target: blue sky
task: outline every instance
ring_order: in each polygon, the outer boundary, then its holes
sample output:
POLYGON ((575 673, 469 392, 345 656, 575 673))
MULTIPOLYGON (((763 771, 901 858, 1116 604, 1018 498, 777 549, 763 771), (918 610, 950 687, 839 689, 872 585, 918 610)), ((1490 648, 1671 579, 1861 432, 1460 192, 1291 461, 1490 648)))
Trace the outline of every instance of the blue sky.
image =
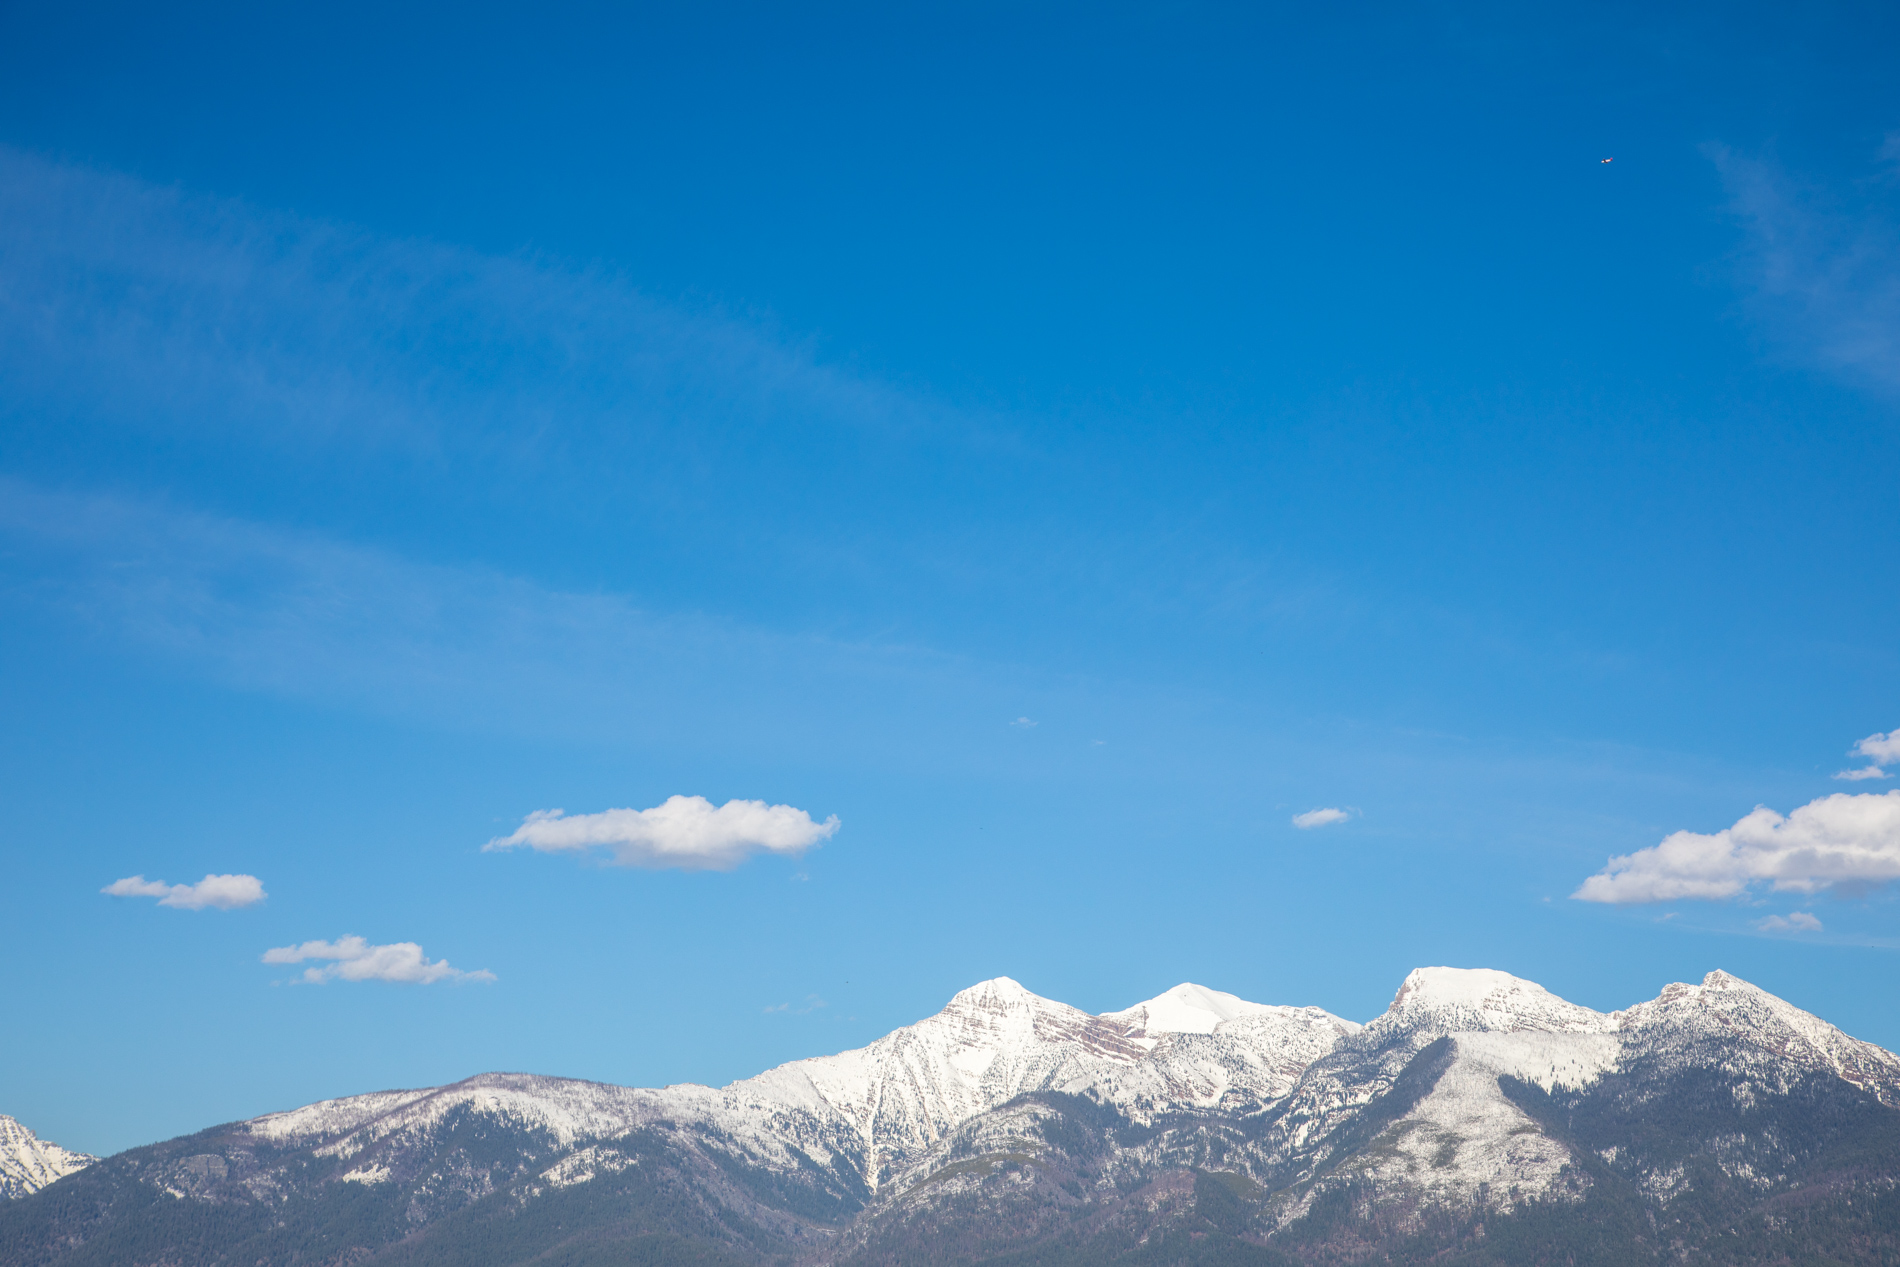
POLYGON ((1368 1019, 1413 965, 1497 966, 1604 1009, 1721 966, 1886 1046, 1900 1046, 1890 779, 1836 780, 1860 740, 1900 729, 1900 95, 1889 6, 1286 6, 517 8, 0 5, 0 887, 8 937, 0 1108, 68 1147, 106 1151, 320 1098, 512 1068, 629 1083, 724 1082, 784 1060, 861 1044, 994 974, 1098 1012, 1183 981, 1368 1019), (790 806, 831 835, 730 839, 726 870, 672 865, 642 843, 483 849, 538 811, 651 810, 678 796, 790 806), (268 897, 225 908, 100 892, 122 878, 187 885, 208 874, 255 876, 268 897), (344 937, 419 949, 433 983, 338 976, 344 937), (1832 871, 1795 868, 1806 831, 1860 851, 1832 871), (1611 857, 1633 857, 1604 902, 1569 897, 1611 857), (1720 835, 1762 805, 1787 821, 1720 835))

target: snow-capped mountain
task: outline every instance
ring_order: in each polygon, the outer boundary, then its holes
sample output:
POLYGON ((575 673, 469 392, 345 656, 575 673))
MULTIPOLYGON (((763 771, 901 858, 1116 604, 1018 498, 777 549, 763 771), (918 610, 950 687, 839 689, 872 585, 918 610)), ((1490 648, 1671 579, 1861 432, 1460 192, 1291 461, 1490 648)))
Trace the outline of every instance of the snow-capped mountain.
POLYGON ((558 1245, 623 1245, 627 1256, 725 1263, 974 1262, 1039 1246, 1050 1262, 1111 1262, 1162 1236, 1220 1236, 1328 1257, 1346 1244, 1476 1245, 1487 1236, 1553 1236, 1558 1258, 1575 1255, 1572 1228, 1622 1220, 1628 1260, 1724 1235, 1771 1252, 1794 1216, 1762 1212, 1797 1193, 1804 1228, 1818 1220, 1880 1261, 1882 1201, 1900 1205, 1900 1059, 1723 972, 1618 1012, 1598 1013, 1503 972, 1422 967, 1405 978, 1388 1009, 1362 1027, 1316 1008, 1260 1004, 1189 983, 1100 1017, 1040 996, 1003 977, 960 991, 943 1010, 854 1051, 795 1061, 724 1087, 631 1088, 520 1074, 485 1074, 447 1087, 371 1094, 314 1104, 106 1159, 60 1183, 57 1203, 30 1197, 0 1210, 0 1244, 39 1245, 27 1262, 73 1267, 119 1243, 164 1244, 166 1263, 330 1261, 524 1263, 558 1245), (222 1239, 217 1254, 182 1243, 157 1212, 166 1201, 196 1203, 222 1239))
POLYGON ((1085 1085, 1105 1069, 1135 1064, 1147 1051, 1116 1024, 1034 994, 1009 978, 997 978, 960 991, 940 1013, 898 1030, 861 1050, 793 1062, 726 1088, 730 1100, 766 1112, 781 1104, 848 1127, 860 1143, 864 1182, 874 1188, 889 1168, 925 1151, 950 1128, 1025 1091, 1085 1085))
POLYGON ((1405 978, 1388 1009, 1366 1027, 1369 1037, 1391 1034, 1486 1032, 1590 1033, 1616 1029, 1615 1014, 1603 1014, 1562 999, 1537 984, 1493 969, 1416 968, 1405 978))
POLYGON ((1415 969, 1403 982, 1387 1010, 1316 1062, 1272 1115, 1258 1150, 1261 1166, 1305 1185, 1304 1196, 1283 1213, 1288 1221, 1305 1213, 1328 1188, 1342 1182, 1383 1184, 1440 1201, 1470 1200, 1481 1189, 1507 1192, 1506 1204, 1545 1195, 1570 1161, 1568 1150, 1548 1139, 1500 1087, 1500 1074, 1548 1086, 1586 1086, 1615 1064, 1619 1055, 1618 1018, 1565 1001, 1538 985, 1496 970, 1415 969), (1385 1104, 1388 1119, 1370 1139, 1350 1129, 1375 1101, 1385 1104))
POLYGON ((1803 1070, 1828 1073, 1863 1089, 1886 1105, 1900 1104, 1900 1057, 1868 1042, 1851 1038, 1832 1025, 1724 971, 1710 972, 1699 985, 1671 984, 1655 999, 1616 1014, 1619 1030, 1631 1044, 1640 1041, 1666 1050, 1738 1040, 1757 1066, 1765 1062, 1786 1071, 1803 1070))
POLYGON ((49 1141, 41 1140, 29 1129, 12 1117, 0 1113, 0 1199, 17 1198, 33 1193, 62 1177, 77 1171, 94 1161, 93 1157, 65 1149, 49 1141))

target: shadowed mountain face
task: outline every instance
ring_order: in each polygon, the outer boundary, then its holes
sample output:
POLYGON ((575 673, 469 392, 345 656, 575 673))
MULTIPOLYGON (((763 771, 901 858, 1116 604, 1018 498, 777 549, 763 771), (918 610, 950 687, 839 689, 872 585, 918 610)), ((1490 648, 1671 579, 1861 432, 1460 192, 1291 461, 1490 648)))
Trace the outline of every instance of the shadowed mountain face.
POLYGON ((1619 1013, 1594 1013, 1504 973, 1421 968, 1406 979, 1389 1010, 1363 1028, 1315 1009, 1265 1006, 1186 984, 1121 1012, 1094 1017, 998 979, 961 992, 944 1011, 857 1051, 793 1063, 723 1088, 634 1089, 524 1075, 486 1074, 449 1087, 353 1097, 242 1122, 102 1160, 0 1207, 0 1261, 9 1264, 244 1264, 817 1264, 1390 1263, 1900 1263, 1900 1060, 1722 972, 1619 1013))

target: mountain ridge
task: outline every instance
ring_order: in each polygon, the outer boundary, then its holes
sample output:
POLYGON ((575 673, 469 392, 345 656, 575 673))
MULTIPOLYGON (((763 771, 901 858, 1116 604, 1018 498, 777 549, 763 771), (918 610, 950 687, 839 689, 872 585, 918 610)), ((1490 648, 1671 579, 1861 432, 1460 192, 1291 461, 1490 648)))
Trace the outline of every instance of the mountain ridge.
MULTIPOLYGON (((508 1072, 309 1104, 121 1154, 0 1207, 0 1247, 8 1236, 38 1249, 18 1261, 79 1266, 118 1237, 163 1239, 183 1210, 203 1208, 251 1263, 286 1261, 293 1224, 307 1242, 341 1237, 343 1261, 407 1262, 415 1246, 546 1236, 676 1237, 735 1263, 908 1262, 962 1244, 969 1254, 1053 1252, 1085 1234, 1106 1258, 1147 1252, 1183 1227, 1222 1244, 1293 1253, 1320 1233, 1389 1243, 1473 1226, 1527 1227, 1625 1193, 1664 1222, 1681 1193, 1789 1193, 1860 1123, 1880 1157, 1893 1126, 1893 1164, 1826 1181, 1843 1191, 1900 1190, 1900 1058, 1720 970, 1605 1014, 1493 969, 1416 968, 1385 1011, 1362 1026, 1317 1009, 1255 1003, 1185 982, 1143 1003, 1095 1016, 996 977, 861 1048, 787 1063, 723 1086, 637 1088, 508 1072), (1775 1125, 1705 1138, 1702 1119, 1674 1121, 1677 1144, 1642 1143, 1653 1131, 1638 1104, 1690 1100, 1775 1125), (340 1212, 375 1210, 382 1231, 361 1230, 340 1212), (1211 1232, 1194 1211, 1233 1200, 1211 1232)), ((239 1261, 173 1246, 173 1264, 239 1261)))

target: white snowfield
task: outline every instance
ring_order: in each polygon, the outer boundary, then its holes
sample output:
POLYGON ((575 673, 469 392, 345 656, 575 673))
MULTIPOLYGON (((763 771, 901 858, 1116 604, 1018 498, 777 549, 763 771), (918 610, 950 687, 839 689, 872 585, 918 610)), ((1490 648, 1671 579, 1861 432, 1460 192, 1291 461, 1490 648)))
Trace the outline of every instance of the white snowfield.
POLYGON ((957 1129, 1028 1091, 1084 1095, 1161 1129, 1157 1150, 1208 1123, 1250 1114, 1266 1125, 1232 1164, 1297 1176, 1329 1174, 1339 1167, 1437 1199, 1466 1199, 1480 1188, 1528 1197, 1548 1190, 1570 1158, 1498 1086, 1504 1075, 1554 1090, 1587 1088, 1634 1052, 1723 1067, 1748 1086, 1774 1088, 1816 1071, 1840 1077, 1890 1103, 1900 1103, 1900 1059, 1721 971, 1620 1012, 1602 1013, 1568 1002, 1531 982, 1498 971, 1423 967, 1408 974, 1389 1008, 1363 1027, 1316 1008, 1258 1004, 1190 983, 1100 1017, 1037 995, 1004 977, 959 992, 942 1011, 853 1051, 792 1062, 722 1088, 686 1084, 647 1090, 521 1074, 486 1074, 446 1087, 348 1097, 258 1118, 242 1126, 259 1143, 311 1147, 349 1162, 344 1178, 366 1184, 388 1182, 402 1153, 429 1148, 442 1130, 468 1115, 542 1134, 556 1149, 582 1149, 552 1163, 543 1180, 552 1187, 578 1183, 626 1162, 621 1154, 587 1147, 633 1131, 669 1133, 751 1164, 788 1172, 816 1163, 886 1195, 929 1174, 957 1129), (1410 1063, 1440 1038, 1448 1042, 1421 1058, 1434 1064, 1436 1079, 1366 1147, 1343 1159, 1335 1132, 1395 1086, 1410 1063))
POLYGON ((42 1140, 14 1118, 0 1114, 0 1199, 22 1197, 30 1194, 66 1175, 81 1169, 96 1159, 88 1155, 70 1151, 48 1141, 42 1140))

